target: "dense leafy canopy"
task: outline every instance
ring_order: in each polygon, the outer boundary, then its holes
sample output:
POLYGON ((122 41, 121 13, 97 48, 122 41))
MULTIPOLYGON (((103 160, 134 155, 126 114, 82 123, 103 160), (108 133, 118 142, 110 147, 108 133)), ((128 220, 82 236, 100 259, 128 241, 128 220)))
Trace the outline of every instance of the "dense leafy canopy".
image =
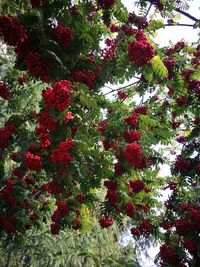
POLYGON ((0 237, 16 244, 23 237, 47 225, 53 235, 59 235, 60 230, 69 229, 70 233, 76 231, 89 231, 98 222, 102 228, 108 228, 115 223, 120 226, 130 224, 133 237, 137 240, 151 236, 162 241, 158 258, 160 266, 198 266, 200 262, 200 217, 199 194, 200 159, 199 148, 200 116, 199 112, 200 90, 200 45, 180 41, 170 47, 161 47, 153 40, 157 30, 168 26, 175 27, 179 23, 171 19, 176 12, 191 19, 193 28, 200 28, 199 20, 186 12, 187 1, 166 0, 136 2, 139 13, 129 13, 124 5, 118 0, 79 1, 57 0, 1 0, 0 33, 2 40, 2 50, 6 51, 7 56, 1 55, 1 80, 0 85, 1 117, 0 140, 1 159, 0 220, 0 237), (171 177, 159 174, 160 166, 165 163, 171 164, 171 177), (171 149, 174 145, 178 148, 173 162, 160 148, 171 149), (171 189, 171 194, 163 206, 159 198, 160 191, 165 189, 171 189), (122 84, 129 80, 129 86, 120 86, 116 89, 111 88, 105 93, 102 88, 111 84, 122 84), (163 19, 149 18, 150 9, 163 19))

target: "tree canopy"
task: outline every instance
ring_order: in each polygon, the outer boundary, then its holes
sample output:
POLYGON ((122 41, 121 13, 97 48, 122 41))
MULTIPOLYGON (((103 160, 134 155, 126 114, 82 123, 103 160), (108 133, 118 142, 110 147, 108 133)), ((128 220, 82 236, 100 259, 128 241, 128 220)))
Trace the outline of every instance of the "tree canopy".
POLYGON ((1 168, 0 193, 0 232, 1 240, 16 244, 26 236, 46 227, 54 235, 59 235, 62 230, 68 229, 69 233, 90 231, 97 223, 102 228, 112 229, 115 223, 121 230, 129 227, 134 240, 153 238, 162 242, 157 260, 159 266, 200 266, 200 206, 199 188, 200 166, 200 112, 200 44, 180 41, 170 46, 161 47, 154 38, 158 30, 167 27, 190 27, 194 29, 200 28, 200 20, 187 12, 189 1, 183 0, 145 0, 135 1, 136 11, 129 12, 120 0, 75 1, 63 0, 1 0, 0 31, 2 47, 0 58, 0 98, 1 108, 0 149, 1 153, 0 164, 1 168), (163 164, 171 164, 171 175, 160 174, 159 170, 163 164), (170 190, 169 198, 164 204, 159 197, 164 189, 170 190), (191 24, 179 24, 177 13, 190 19, 191 24), (114 90, 112 85, 119 85, 114 90), (175 156, 170 156, 172 149, 175 156), (128 86, 123 85, 126 80, 128 86))

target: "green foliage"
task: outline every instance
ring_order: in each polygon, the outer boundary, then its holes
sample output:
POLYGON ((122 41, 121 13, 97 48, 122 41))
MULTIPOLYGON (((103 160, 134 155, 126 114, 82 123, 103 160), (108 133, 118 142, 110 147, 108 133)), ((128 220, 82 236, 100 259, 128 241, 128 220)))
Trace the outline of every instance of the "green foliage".
POLYGON ((87 267, 109 266, 126 267, 130 266, 139 267, 140 265, 134 260, 135 254, 134 246, 131 242, 125 246, 119 243, 120 232, 116 227, 112 227, 109 231, 101 229, 93 224, 92 229, 90 226, 90 231, 86 233, 77 232, 73 230, 64 231, 57 237, 52 237, 46 228, 39 232, 30 232, 27 237, 21 238, 15 240, 15 245, 8 240, 5 239, 1 244, 0 255, 1 255, 0 262, 1 266, 7 266, 20 267, 24 266, 28 267, 51 266, 49 267, 62 266, 80 267, 84 266, 87 267))
POLYGON ((167 69, 163 63, 160 57, 157 55, 152 58, 150 62, 150 65, 147 65, 143 67, 143 74, 145 79, 150 83, 153 81, 155 82, 155 78, 156 79, 166 78, 168 76, 168 72, 167 69))

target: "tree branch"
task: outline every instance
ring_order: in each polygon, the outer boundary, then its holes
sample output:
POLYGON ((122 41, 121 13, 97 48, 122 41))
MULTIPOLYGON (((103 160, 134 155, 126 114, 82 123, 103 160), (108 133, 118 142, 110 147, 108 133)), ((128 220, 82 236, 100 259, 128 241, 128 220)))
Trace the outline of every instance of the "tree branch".
POLYGON ((152 5, 152 2, 149 6, 149 7, 145 16, 146 19, 151 9, 152 5))
POLYGON ((114 92, 116 92, 131 86, 136 84, 140 82, 140 80, 135 82, 134 82, 126 86, 125 86, 115 89, 110 88, 112 87, 104 86, 107 87, 110 89, 111 89, 111 91, 104 94, 104 96, 114 92))
POLYGON ((186 12, 178 8, 175 8, 174 10, 179 13, 187 17, 196 22, 197 22, 200 20, 198 19, 186 12))
POLYGON ((0 190, 0 193, 6 186, 7 185, 3 186, 0 190))
POLYGON ((183 26, 190 27, 194 27, 194 25, 192 24, 184 24, 178 23, 176 24, 164 24, 164 26, 183 26))

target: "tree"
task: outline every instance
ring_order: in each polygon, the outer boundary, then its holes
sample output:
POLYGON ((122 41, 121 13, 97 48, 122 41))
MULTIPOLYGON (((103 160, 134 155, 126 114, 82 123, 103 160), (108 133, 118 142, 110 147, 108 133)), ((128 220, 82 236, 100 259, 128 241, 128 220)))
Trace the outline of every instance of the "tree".
POLYGON ((88 221, 97 218, 102 228, 108 228, 115 222, 119 225, 123 224, 123 218, 129 218, 132 225, 131 233, 137 239, 151 235, 162 237, 161 224, 167 230, 163 237, 167 240, 161 247, 159 256, 161 266, 199 266, 199 229, 198 222, 200 217, 199 196, 192 197, 193 188, 198 195, 199 171, 199 113, 200 83, 199 78, 200 46, 196 44, 191 45, 181 41, 171 47, 160 48, 152 39, 158 29, 167 27, 184 26, 169 19, 166 25, 162 20, 154 19, 148 20, 148 15, 151 9, 159 13, 163 18, 167 18, 177 12, 191 19, 193 28, 200 27, 199 20, 183 10, 188 1, 141 1, 137 3, 140 9, 141 16, 128 12, 121 2, 117 0, 80 1, 76 4, 65 0, 20 0, 18 1, 2 1, 0 21, 0 33, 9 50, 13 50, 14 64, 4 58, 2 62, 4 71, 0 85, 0 93, 2 105, 2 127, 0 131, 0 139, 2 175, 0 197, 1 212, 0 217, 1 234, 15 240, 43 224, 50 224, 52 235, 58 235, 60 230, 66 228, 80 230, 84 228, 88 221), (182 150, 172 165, 172 177, 159 177, 159 166, 167 160, 154 146, 158 144, 169 146, 176 141, 182 145, 182 150), (157 197, 164 186, 174 191, 166 205, 166 215, 158 217, 158 210, 162 213, 162 205, 157 197), (104 94, 101 89, 105 84, 123 84, 125 80, 130 81, 130 85, 112 89, 104 94), (112 93, 117 93, 113 101, 107 96, 112 93), (135 99, 137 95, 141 100, 139 104, 135 99), (106 46, 100 45, 103 39, 106 46), (143 97, 150 94, 146 101, 143 97))

